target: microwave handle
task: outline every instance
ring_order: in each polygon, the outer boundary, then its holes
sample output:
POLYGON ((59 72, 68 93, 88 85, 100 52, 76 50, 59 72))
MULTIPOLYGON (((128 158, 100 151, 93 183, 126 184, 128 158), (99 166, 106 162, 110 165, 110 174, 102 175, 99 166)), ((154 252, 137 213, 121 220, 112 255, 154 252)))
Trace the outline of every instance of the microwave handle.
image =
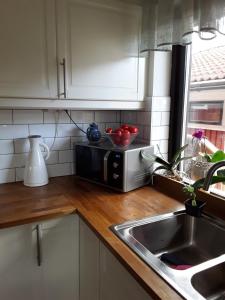
POLYGON ((107 151, 105 155, 104 156, 104 182, 106 182, 107 184, 108 178, 108 158, 111 152, 112 151, 107 151))

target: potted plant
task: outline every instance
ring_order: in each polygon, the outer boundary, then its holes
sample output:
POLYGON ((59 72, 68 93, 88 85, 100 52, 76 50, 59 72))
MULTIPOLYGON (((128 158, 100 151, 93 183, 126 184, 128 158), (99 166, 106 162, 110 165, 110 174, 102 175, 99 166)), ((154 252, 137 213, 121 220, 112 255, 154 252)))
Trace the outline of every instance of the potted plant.
POLYGON ((183 161, 191 158, 192 157, 187 157, 181 156, 183 151, 188 147, 188 144, 187 144, 178 149, 177 151, 170 162, 164 159, 162 155, 160 156, 162 157, 155 155, 146 155, 144 151, 141 152, 143 158, 152 161, 152 163, 156 163, 160 165, 153 170, 152 176, 153 175, 158 171, 161 170, 165 170, 166 172, 162 175, 166 175, 166 176, 176 180, 179 181, 183 180, 182 179, 180 175, 180 173, 177 169, 177 168, 181 161, 183 161))
MULTIPOLYGON (((189 164, 189 167, 187 172, 189 176, 190 177, 194 180, 197 180, 202 178, 206 176, 206 174, 210 168, 213 164, 223 160, 225 160, 225 155, 224 151, 220 150, 217 150, 212 153, 211 154, 207 153, 207 139, 204 135, 204 130, 200 129, 198 129, 193 132, 192 137, 191 148, 192 146, 192 159, 189 164)), ((223 176, 225 175, 225 171, 223 170, 219 170, 217 174, 223 176)))
MULTIPOLYGON (((197 199, 197 190, 203 187, 205 179, 206 178, 201 178, 192 184, 188 184, 183 187, 183 192, 189 196, 187 200, 184 202, 186 210, 186 213, 192 216, 199 217, 201 216, 203 209, 206 204, 206 202, 197 199)), ((222 182, 225 182, 225 176, 213 176, 210 185, 211 185, 222 182)))

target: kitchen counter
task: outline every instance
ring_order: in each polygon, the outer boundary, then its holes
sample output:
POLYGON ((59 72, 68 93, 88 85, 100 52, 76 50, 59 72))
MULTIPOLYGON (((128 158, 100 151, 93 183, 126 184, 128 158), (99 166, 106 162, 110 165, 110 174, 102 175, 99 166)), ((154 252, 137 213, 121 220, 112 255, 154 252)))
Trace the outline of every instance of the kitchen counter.
POLYGON ((137 219, 173 211, 184 208, 182 203, 148 186, 139 189, 128 193, 120 193, 89 183, 79 180, 72 176, 53 178, 47 186, 32 188, 25 187, 22 183, 13 183, 0 185, 0 228, 4 228, 8 227, 61 216, 77 212, 82 219, 87 223, 103 242, 147 291, 154 299, 171 299, 175 300, 182 299, 175 291, 148 266, 120 240, 119 240, 109 228, 110 225, 121 223, 130 220, 137 219))

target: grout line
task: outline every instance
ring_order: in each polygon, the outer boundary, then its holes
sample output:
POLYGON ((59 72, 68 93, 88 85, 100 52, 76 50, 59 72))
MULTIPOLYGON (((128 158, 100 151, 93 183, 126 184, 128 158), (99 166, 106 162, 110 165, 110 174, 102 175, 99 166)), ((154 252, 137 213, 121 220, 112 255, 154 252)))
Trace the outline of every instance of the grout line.
POLYGON ((14 110, 12 110, 12 112, 11 119, 13 125, 14 123, 14 110))

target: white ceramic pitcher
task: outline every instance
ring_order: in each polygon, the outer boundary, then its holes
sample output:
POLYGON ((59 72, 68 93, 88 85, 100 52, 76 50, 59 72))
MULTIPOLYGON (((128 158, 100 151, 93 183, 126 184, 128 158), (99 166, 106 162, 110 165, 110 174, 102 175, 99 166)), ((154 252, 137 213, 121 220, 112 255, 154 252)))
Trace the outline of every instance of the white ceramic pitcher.
POLYGON ((26 163, 24 174, 24 185, 26 186, 33 187, 40 186, 48 184, 48 175, 46 166, 45 162, 49 157, 50 152, 48 146, 42 142, 42 139, 40 135, 32 135, 27 138, 29 138, 30 146, 30 151, 27 162, 26 163), (43 157, 40 146, 43 146, 47 152, 47 156, 43 157))

